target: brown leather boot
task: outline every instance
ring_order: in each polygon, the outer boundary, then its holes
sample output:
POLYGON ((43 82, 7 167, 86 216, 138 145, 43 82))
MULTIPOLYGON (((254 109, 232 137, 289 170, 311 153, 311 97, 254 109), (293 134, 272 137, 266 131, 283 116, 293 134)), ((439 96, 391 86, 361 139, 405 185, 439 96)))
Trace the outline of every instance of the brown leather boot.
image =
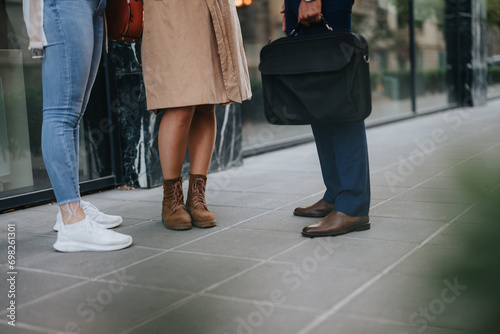
POLYGON ((186 208, 191 216, 192 221, 192 225, 199 228, 203 228, 212 227, 216 225, 215 216, 208 210, 205 198, 205 191, 206 187, 207 177, 203 175, 198 175, 190 174, 189 188, 188 193, 186 204, 186 208))
POLYGON ((191 229, 191 218, 186 209, 184 202, 182 186, 182 179, 180 176, 179 178, 171 179, 163 181, 164 193, 162 205, 162 221, 167 229, 176 230, 186 230, 191 229))

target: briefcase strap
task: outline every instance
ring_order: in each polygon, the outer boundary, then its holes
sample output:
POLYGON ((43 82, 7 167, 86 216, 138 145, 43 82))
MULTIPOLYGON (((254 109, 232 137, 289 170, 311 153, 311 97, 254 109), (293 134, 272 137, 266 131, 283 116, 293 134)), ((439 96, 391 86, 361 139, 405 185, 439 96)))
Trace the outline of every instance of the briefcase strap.
MULTIPOLYGON (((291 31, 290 36, 297 36, 300 30, 304 28, 304 26, 300 21, 295 28, 291 31)), ((333 31, 334 30, 329 24, 326 20, 322 14, 321 19, 321 21, 324 25, 329 31, 333 31)))

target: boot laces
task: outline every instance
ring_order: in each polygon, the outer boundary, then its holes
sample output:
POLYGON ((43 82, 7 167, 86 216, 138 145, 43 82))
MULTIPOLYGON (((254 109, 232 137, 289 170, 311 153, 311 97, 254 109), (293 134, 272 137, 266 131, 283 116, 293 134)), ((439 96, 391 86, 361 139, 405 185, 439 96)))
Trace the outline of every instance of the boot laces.
POLYGON ((194 207, 202 206, 206 207, 205 192, 205 184, 204 179, 200 178, 195 180, 193 185, 192 188, 192 202, 194 207))
POLYGON ((184 206, 183 200, 183 196, 182 183, 180 182, 176 182, 173 186, 173 197, 171 203, 171 208, 174 212, 178 209, 184 206))

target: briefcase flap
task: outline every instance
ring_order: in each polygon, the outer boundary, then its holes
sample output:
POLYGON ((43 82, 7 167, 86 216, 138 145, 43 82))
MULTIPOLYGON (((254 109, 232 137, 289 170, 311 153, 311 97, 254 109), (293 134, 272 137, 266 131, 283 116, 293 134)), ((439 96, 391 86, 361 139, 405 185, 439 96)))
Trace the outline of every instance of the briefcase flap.
POLYGON ((368 54, 367 44, 365 48, 361 47, 363 41, 356 37, 353 33, 346 31, 336 31, 323 34, 281 38, 268 45, 264 46, 261 51, 259 69, 262 74, 267 75, 280 75, 310 73, 340 70, 350 63, 354 55, 361 52, 368 54))

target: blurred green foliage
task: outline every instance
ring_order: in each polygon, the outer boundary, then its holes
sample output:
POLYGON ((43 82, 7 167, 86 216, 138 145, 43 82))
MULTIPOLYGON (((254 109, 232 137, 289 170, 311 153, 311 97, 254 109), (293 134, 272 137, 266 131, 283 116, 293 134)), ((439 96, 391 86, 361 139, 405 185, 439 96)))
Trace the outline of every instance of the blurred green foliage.
MULTIPOLYGON (((496 168, 491 162, 488 169, 480 169, 484 171, 491 171, 491 174, 486 173, 467 175, 461 178, 464 191, 475 199, 476 203, 467 214, 465 221, 475 226, 473 232, 459 239, 465 248, 465 257, 455 264, 452 275, 456 275, 471 288, 466 292, 471 299, 469 306, 471 318, 478 333, 492 334, 500 333, 500 322, 498 318, 500 314, 500 167, 496 168)), ((500 159, 494 160, 500 165, 500 159)))
POLYGON ((495 26, 500 27, 500 1, 498 0, 487 0, 487 24, 490 26, 495 26))

